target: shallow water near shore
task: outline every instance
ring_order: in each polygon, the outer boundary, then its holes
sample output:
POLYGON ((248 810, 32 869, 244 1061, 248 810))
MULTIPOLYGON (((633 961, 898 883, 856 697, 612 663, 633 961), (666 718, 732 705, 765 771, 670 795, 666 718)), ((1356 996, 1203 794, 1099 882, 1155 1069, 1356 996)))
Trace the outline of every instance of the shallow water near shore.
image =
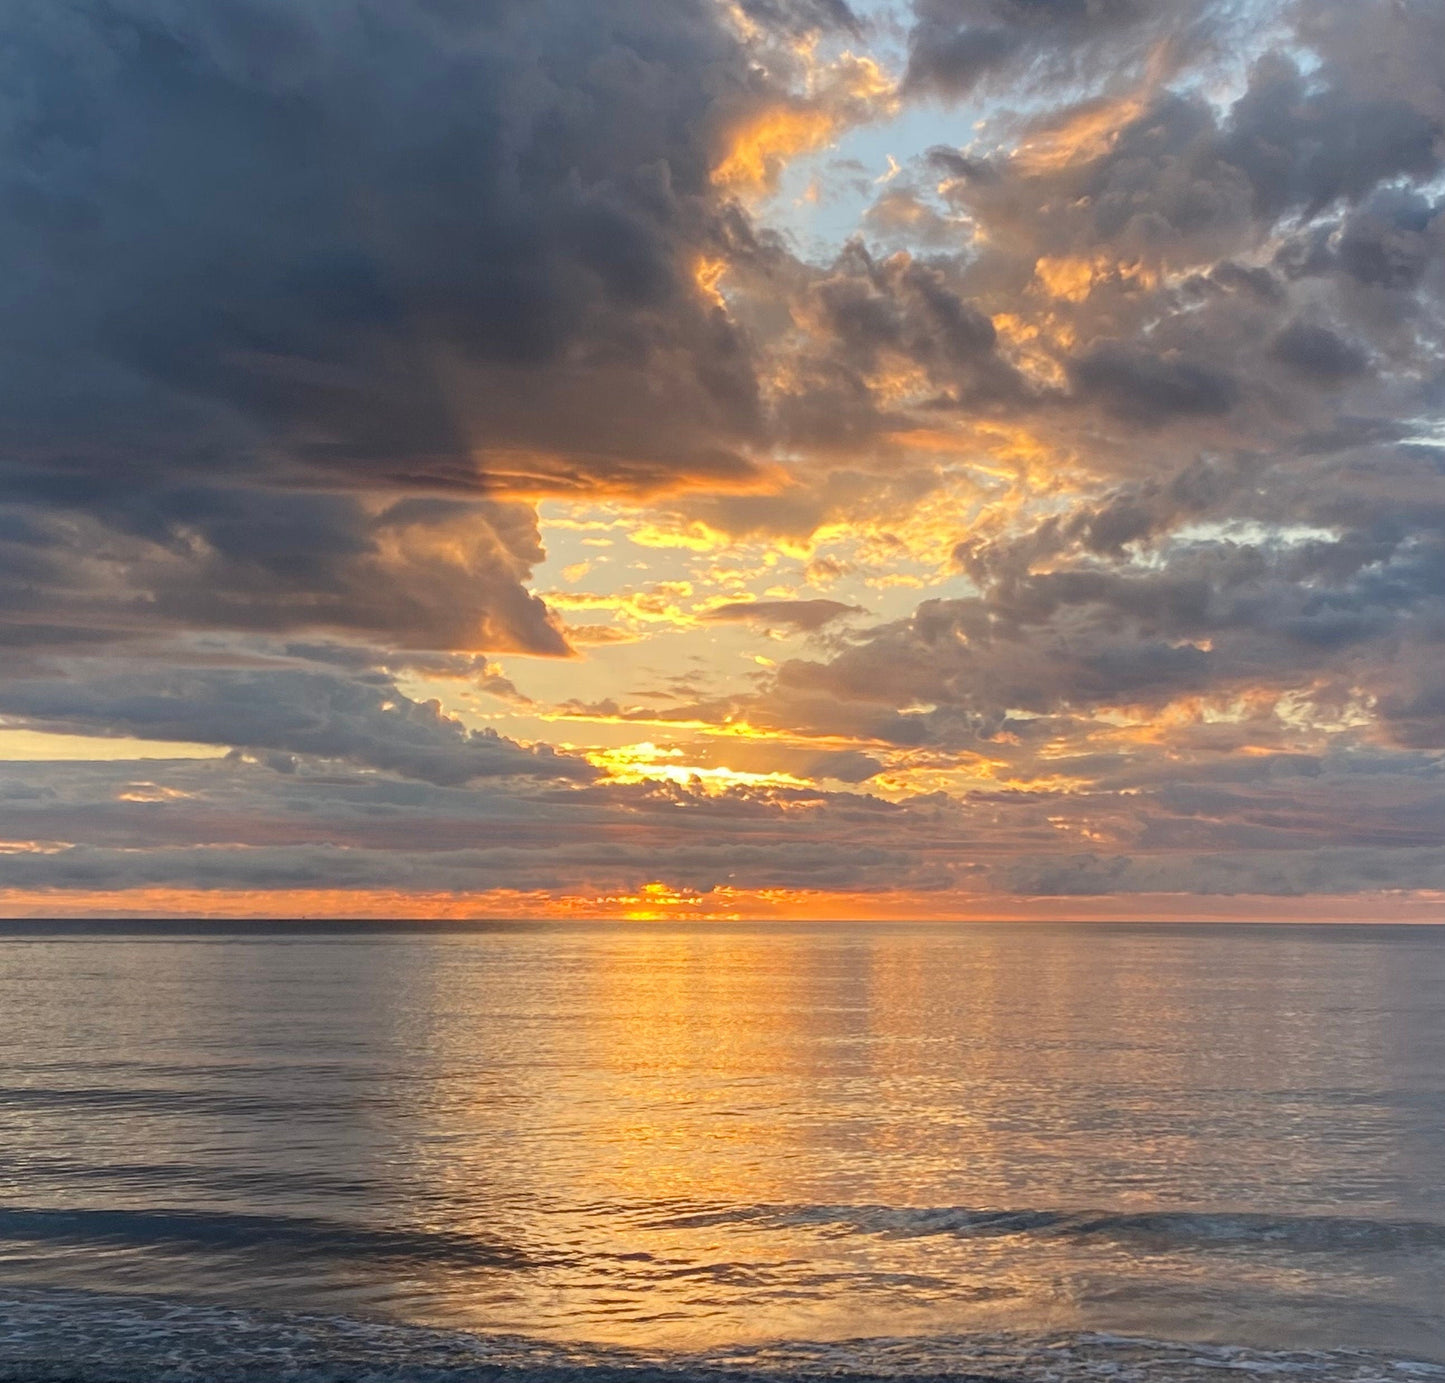
POLYGON ((1308 1372, 1323 1377, 1440 1377, 1445 1354, 1445 929, 1344 927, 864 926, 612 926, 112 928, 0 926, 0 1378, 205 1377, 420 1377, 495 1371, 678 1367, 693 1373, 1169 1377, 1308 1372))

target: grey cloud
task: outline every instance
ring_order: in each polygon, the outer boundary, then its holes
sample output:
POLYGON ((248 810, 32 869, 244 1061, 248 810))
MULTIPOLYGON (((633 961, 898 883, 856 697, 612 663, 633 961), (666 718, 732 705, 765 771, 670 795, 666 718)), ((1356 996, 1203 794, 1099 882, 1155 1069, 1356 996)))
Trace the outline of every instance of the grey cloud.
MULTIPOLYGON (((776 93, 715 8, 703 1, 474 7, 246 0, 207 10, 160 0, 55 7, 21 0, 0 19, 0 256, 0 493, 36 524, 24 560, 76 571, 98 550, 133 594, 128 614, 227 627, 346 630, 424 643, 565 652, 561 636, 523 586, 538 555, 534 518, 504 503, 469 511, 492 550, 449 570, 427 534, 455 517, 414 507, 407 520, 418 559, 378 576, 384 499, 641 492, 694 482, 732 485, 754 473, 747 454, 763 433, 750 344, 691 282, 693 260, 725 238, 725 212, 709 176, 730 129, 776 93)), ((784 29, 851 22, 843 4, 773 6, 784 29)), ((30 598, 36 586, 0 557, 0 605, 30 598)), ((104 601, 60 623, 101 628, 104 601)))
MULTIPOLYGON (((246 434, 327 470, 411 480, 469 474, 476 450, 576 446, 573 377, 552 376, 554 410, 518 438, 491 368, 542 366, 577 348, 614 388, 636 394, 639 370, 683 361, 671 383, 725 429, 729 413, 745 431, 746 396, 728 396, 727 342, 708 367, 716 394, 690 374, 686 348, 718 340, 716 323, 683 293, 679 247, 707 235, 708 174, 728 90, 747 101, 744 58, 706 6, 612 4, 603 14, 556 2, 522 16, 512 7, 442 13, 418 5, 299 7, 254 0, 214 13, 136 0, 126 5, 79 8, 65 24, 44 6, 22 4, 11 13, 9 49, 25 99, 11 105, 4 128, 13 195, 5 232, 19 270, 7 346, 72 352, 73 373, 120 367, 164 404, 173 395, 246 420, 246 434), (133 196, 120 197, 121 173, 138 183, 133 196)), ((626 410, 611 410, 610 426, 629 428, 626 410)), ((57 417, 47 412, 47 442, 55 446, 57 417)))
MULTIPOLYGON (((1177 446, 1267 450, 1291 445, 1291 434, 1327 425, 1333 385, 1358 379, 1367 406, 1389 416, 1423 404, 1401 396, 1438 348, 1426 309, 1405 295, 1437 292, 1441 237, 1431 201, 1400 183, 1427 182, 1441 167, 1441 117, 1410 89, 1389 94, 1358 78, 1363 64, 1337 54, 1306 78, 1298 61, 1277 49, 1253 66, 1244 95, 1223 112, 1196 94, 1155 84, 1038 113, 1016 157, 937 147, 881 193, 869 216, 890 235, 954 236, 952 255, 876 258, 857 245, 799 292, 827 326, 831 352, 815 346, 791 363, 797 386, 777 402, 779 427, 800 445, 889 456, 888 436, 935 425, 940 410, 1015 418, 1107 480, 1157 470, 1158 428, 1177 446), (1027 349, 1053 367, 1020 371, 1013 334, 950 351, 920 292, 925 274, 974 320, 1018 321, 1024 332, 1053 316, 1027 349), (903 405, 872 382, 897 364, 925 372, 932 394, 903 405), (1081 431, 1078 405, 1104 412, 1109 443, 1081 431), (1258 261, 1275 236, 1286 241, 1272 266, 1258 261)), ((1125 46, 1147 45, 1167 7, 1144 6, 1115 15, 1045 7, 1009 13, 1032 44, 1075 24, 1125 46)), ((959 7, 976 18, 990 7, 959 7)))
POLYGON ((805 776, 829 779, 839 782, 856 784, 865 782, 882 771, 883 764, 871 755, 858 751, 842 751, 809 757, 801 767, 805 776))
POLYGON ((1247 173, 1261 209, 1272 215, 1294 205, 1313 215, 1338 198, 1357 199, 1382 182, 1399 176, 1428 177, 1441 167, 1439 119, 1403 98, 1352 92, 1354 71, 1327 70, 1308 83, 1292 60, 1272 53, 1257 63, 1247 91, 1234 106, 1220 152, 1224 158, 1247 173))
POLYGON ((1155 424, 1180 416, 1219 415, 1229 412, 1240 396, 1239 384, 1229 374, 1207 365, 1114 342, 1103 342, 1070 365, 1075 388, 1085 396, 1098 398, 1110 412, 1133 421, 1155 424))
POLYGON ((0 680, 0 714, 23 719, 36 727, 74 733, 124 734, 152 739, 225 745, 255 751, 315 756, 445 784, 461 784, 481 778, 511 776, 587 779, 596 775, 587 763, 544 747, 526 748, 489 730, 469 731, 432 702, 419 703, 402 694, 391 679, 381 674, 345 676, 302 668, 247 669, 199 667, 187 670, 112 669, 105 673, 74 668, 66 678, 23 678, 0 680))
POLYGON ((1213 788, 1166 782, 1131 794, 1002 791, 959 802, 939 794, 896 805, 858 794, 748 793, 716 797, 677 786, 446 786, 357 775, 277 774, 248 763, 151 763, 142 782, 128 764, 10 765, 0 776, 0 838, 47 841, 46 853, 7 855, 6 885, 26 889, 166 887, 213 889, 397 889, 462 893, 494 888, 575 892, 629 890, 653 878, 684 888, 956 889, 1063 896, 1136 892, 1293 894, 1438 887, 1445 855, 1431 837, 1444 788, 1430 759, 1377 752, 1313 765, 1302 790, 1284 767, 1213 788), (1116 849, 1071 847, 1083 826, 1114 836, 1116 849))
POLYGON ((856 12, 843 0, 741 0, 741 9, 754 21, 782 33, 797 34, 837 31, 859 36, 864 26, 856 12))
POLYGON ((544 603, 522 585, 543 553, 531 506, 493 501, 396 503, 377 514, 352 496, 308 493, 290 494, 241 487, 144 490, 115 483, 94 486, 84 501, 34 478, 10 476, 10 497, 29 529, 9 542, 0 534, 0 622, 33 629, 41 612, 56 644, 108 630, 112 637, 200 628, 285 632, 327 631, 423 648, 482 647, 562 656, 568 647, 544 603))
MULTIPOLYGON (((1196 265, 1204 258, 1256 253, 1261 230, 1281 223, 1296 239, 1290 256, 1323 265, 1334 261, 1327 231, 1322 240, 1308 223, 1342 208, 1371 208, 1357 217, 1362 259, 1385 252, 1367 249, 1385 235, 1395 259, 1411 262, 1429 207, 1407 184, 1426 184, 1443 167, 1445 115, 1413 104, 1405 92, 1388 97, 1359 87, 1356 65, 1334 64, 1305 77, 1294 60, 1275 50, 1255 64, 1242 97, 1223 113, 1195 94, 1154 88, 1120 99, 1093 98, 1040 112, 1026 130, 1025 157, 984 159, 968 151, 932 150, 927 162, 952 175, 945 192, 952 205, 990 230, 984 260, 1004 261, 1027 253, 1055 255, 1105 249, 1128 259, 1196 265), (1060 138, 1067 149, 1078 143, 1075 126, 1099 120, 1112 126, 1086 155, 1033 159, 1026 151, 1060 138)), ((1399 27, 1395 18, 1381 15, 1383 28, 1399 27)))
POLYGON ((775 627, 786 627, 801 631, 811 632, 849 615, 865 612, 862 607, 832 600, 820 599, 768 600, 730 603, 707 610, 701 617, 707 622, 752 622, 775 627))
MULTIPOLYGON (((1438 634, 1433 646, 1413 649, 1393 668, 1389 669, 1378 709, 1395 742, 1411 747, 1433 749, 1445 748, 1445 651, 1439 646, 1445 642, 1438 634)), ((1445 575, 1445 564, 1441 564, 1437 577, 1445 575)))
POLYGON ((1333 384, 1363 373, 1369 364, 1365 353, 1356 345, 1343 339, 1327 327, 1318 324, 1297 320, 1288 325, 1275 339, 1272 348, 1276 356, 1304 374, 1322 383, 1333 384))
POLYGON ((148 782, 134 783, 135 765, 91 764, 45 765, 43 789, 27 794, 32 766, 16 764, 0 775, 0 837, 59 841, 61 848, 46 854, 7 856, 6 886, 22 888, 397 888, 449 892, 495 889, 578 891, 629 889, 654 879, 705 892, 725 884, 745 888, 887 888, 909 870, 927 886, 932 870, 901 826, 909 811, 874 799, 809 791, 813 812, 789 811, 790 798, 774 793, 718 798, 679 787, 552 787, 482 783, 469 787, 277 773, 246 763, 197 765, 145 764, 148 782))
POLYGON ((922 364, 935 364, 942 369, 971 365, 991 355, 997 338, 990 318, 975 305, 966 301, 949 281, 946 268, 907 259, 876 261, 859 241, 847 246, 830 273, 814 291, 843 352, 864 364, 872 364, 880 350, 895 350, 922 364))
POLYGON ((1445 851, 1435 848, 1380 850, 1337 848, 1331 850, 1277 854, 1222 852, 1211 855, 1142 857, 1092 854, 1022 861, 1008 871, 1009 885, 1019 893, 1041 896, 1094 896, 1111 894, 1188 892, 1193 894, 1297 896, 1410 889, 1439 890, 1445 882, 1445 851))
POLYGON ((1432 244, 1430 233, 1439 211, 1422 197, 1405 191, 1394 190, 1377 195, 1346 220, 1338 242, 1339 262, 1349 274, 1361 283, 1388 289, 1410 289, 1420 281, 1432 256, 1440 254, 1439 231, 1432 244))
POLYGON ((400 889, 420 893, 465 893, 488 889, 532 891, 553 889, 563 880, 574 891, 634 889, 663 875, 675 887, 705 892, 746 879, 749 887, 836 889, 884 887, 909 861, 902 852, 822 841, 808 843, 701 846, 686 851, 640 845, 620 850, 614 845, 555 845, 550 851, 359 852, 322 846, 253 848, 201 847, 134 852, 81 847, 41 856, 25 856, 14 870, 7 869, 7 884, 19 888, 118 890, 168 886, 189 889, 400 889))
POLYGON ((963 94, 982 81, 999 74, 1025 75, 1033 65, 1047 65, 1050 76, 1059 81, 1088 70, 1111 40, 1126 36, 1143 46, 1147 37, 1172 24, 1187 30, 1200 7, 1190 4, 1168 4, 1150 0, 997 0, 916 0, 907 81, 911 90, 963 94))
POLYGON ((931 169, 956 178, 995 182, 1000 176, 998 170, 985 159, 967 157, 957 150, 942 144, 929 149, 924 158, 931 169))
POLYGON ((1313 515, 1291 494, 1296 518, 1341 524, 1341 536, 1291 540, 1203 534, 1186 540, 1168 535, 1181 519, 1222 497, 1267 495, 1247 472, 1197 475, 1187 484, 1117 496, 1100 510, 1045 521, 1035 533, 995 552, 986 543, 964 551, 966 568, 983 589, 980 596, 923 602, 911 618, 863 631, 832 660, 786 662, 749 716, 821 735, 851 733, 897 745, 927 745, 956 750, 1027 730, 1007 723, 1012 709, 1043 717, 1079 715, 1084 725, 1049 731, 1062 741, 1084 731, 1095 712, 1122 704, 1160 706, 1178 697, 1284 696, 1299 689, 1318 699, 1322 716, 1354 696, 1372 698, 1380 731, 1420 749, 1445 744, 1445 717, 1432 690, 1445 633, 1445 524, 1437 514, 1433 536, 1402 522, 1387 501, 1372 516, 1369 500, 1326 488, 1313 515), (1129 544, 1143 545, 1142 560, 1128 559, 1129 544))
MULTIPOLYGON (((970 290, 964 263, 954 254, 923 260, 904 254, 881 256, 855 238, 825 267, 792 272, 782 285, 760 275, 755 285, 758 292, 786 290, 794 304, 788 320, 818 323, 789 353, 787 383, 771 395, 771 419, 778 441, 817 459, 887 453, 886 434, 918 424, 918 411, 930 407, 1007 413, 1029 405, 1033 392, 1018 370, 1004 358, 990 313, 970 290), (934 392, 928 402, 905 410, 879 384, 896 366, 920 371, 934 392)), ((772 327, 790 333, 788 325, 772 327)))
POLYGON ((1248 292, 1268 303, 1280 302, 1284 296, 1280 285, 1274 274, 1268 268, 1245 266, 1226 260, 1212 267, 1208 276, 1210 281, 1228 290, 1240 290, 1248 292))

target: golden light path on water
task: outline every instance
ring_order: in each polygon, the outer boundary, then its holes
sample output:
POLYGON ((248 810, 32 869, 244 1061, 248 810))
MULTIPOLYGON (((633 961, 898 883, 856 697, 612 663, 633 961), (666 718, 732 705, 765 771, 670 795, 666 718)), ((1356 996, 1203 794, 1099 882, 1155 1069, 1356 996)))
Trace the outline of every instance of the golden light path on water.
POLYGON ((124 943, 101 933, 6 943, 0 993, 10 1176, 0 1280, 314 1310, 634 1347, 684 1349, 746 1341, 1096 1330, 1276 1347, 1351 1345, 1444 1355, 1438 1284, 1445 1259, 1438 1076, 1442 952, 1438 931, 1423 929, 683 926, 505 926, 479 932, 157 933, 124 943))

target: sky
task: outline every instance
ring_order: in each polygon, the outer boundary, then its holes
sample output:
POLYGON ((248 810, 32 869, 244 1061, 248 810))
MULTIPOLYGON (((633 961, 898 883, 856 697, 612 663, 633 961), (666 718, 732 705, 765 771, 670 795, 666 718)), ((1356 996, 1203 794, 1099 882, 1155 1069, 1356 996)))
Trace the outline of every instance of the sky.
POLYGON ((1438 0, 105 0, 9 0, 0 27, 0 915, 851 917, 1445 918, 1445 12, 1438 0))

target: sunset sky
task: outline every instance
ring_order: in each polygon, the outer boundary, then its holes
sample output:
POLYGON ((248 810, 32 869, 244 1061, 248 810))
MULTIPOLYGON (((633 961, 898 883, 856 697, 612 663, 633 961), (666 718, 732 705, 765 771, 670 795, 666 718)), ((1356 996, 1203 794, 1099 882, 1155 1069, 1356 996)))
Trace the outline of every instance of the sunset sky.
POLYGON ((0 34, 0 914, 761 917, 1445 917, 1445 10, 1439 0, 733 0, 8 0, 0 34))

